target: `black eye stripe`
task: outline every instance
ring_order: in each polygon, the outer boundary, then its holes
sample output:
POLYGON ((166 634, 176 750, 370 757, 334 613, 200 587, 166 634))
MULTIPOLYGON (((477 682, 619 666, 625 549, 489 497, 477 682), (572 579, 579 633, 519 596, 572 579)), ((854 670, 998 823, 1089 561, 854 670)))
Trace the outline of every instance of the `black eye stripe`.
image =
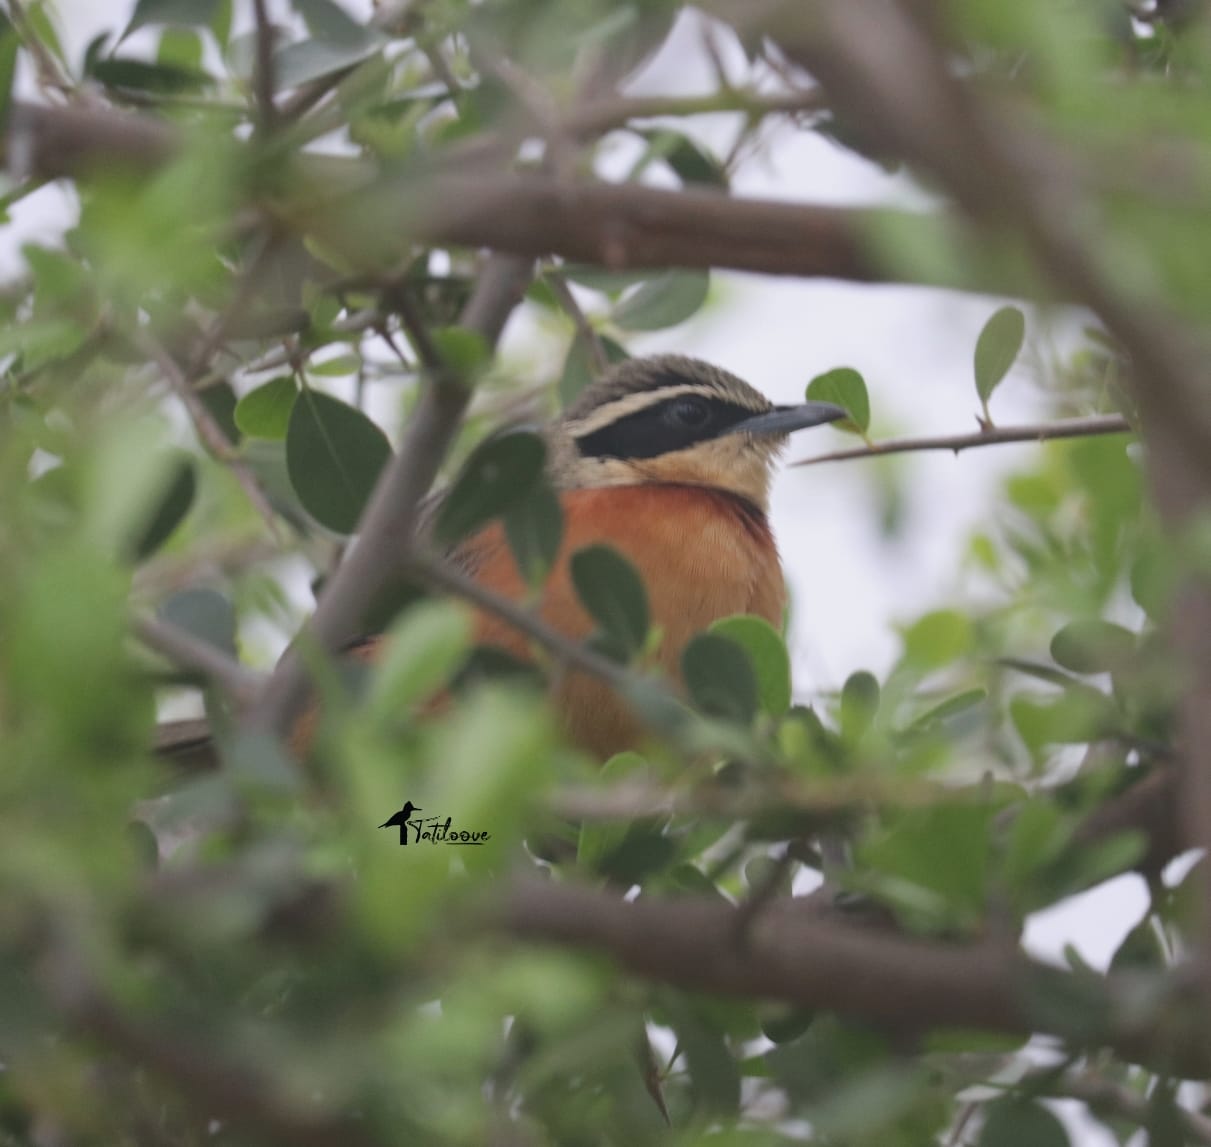
POLYGON ((752 417, 759 412, 723 399, 698 394, 675 396, 653 404, 575 439, 581 456, 627 459, 651 458, 720 436, 745 419, 752 417), (695 425, 688 425, 668 416, 671 408, 691 396, 704 407, 710 417, 695 425))

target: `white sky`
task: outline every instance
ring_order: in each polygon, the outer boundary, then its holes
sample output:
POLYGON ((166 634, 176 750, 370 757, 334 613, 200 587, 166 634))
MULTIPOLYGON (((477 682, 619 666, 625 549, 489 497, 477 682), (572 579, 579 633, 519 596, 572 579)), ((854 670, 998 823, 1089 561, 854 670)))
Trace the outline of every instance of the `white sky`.
MULTIPOLYGON (((837 688, 856 668, 885 672, 900 650, 895 624, 931 607, 963 601, 962 546, 974 527, 985 522, 1002 477, 1031 458, 1032 446, 1008 446, 964 453, 908 455, 902 462, 909 521, 894 544, 881 540, 875 527, 873 475, 864 461, 782 472, 776 483, 772 514, 794 602, 791 644, 799 696, 837 688)), ((718 301, 682 327, 633 340, 636 352, 675 351, 707 358, 737 373, 779 402, 798 401, 809 378, 839 364, 857 367, 869 383, 875 435, 966 432, 976 427, 971 361, 977 333, 1001 300, 936 291, 720 273, 715 278, 718 301)), ((801 202, 922 206, 929 202, 918 189, 814 135, 789 128, 777 130, 761 158, 748 164, 733 184, 735 194, 801 202)), ((1058 959, 1065 943, 1073 943, 1089 963, 1102 967, 1146 906, 1141 881, 1124 878, 1032 918, 1025 945, 1038 955, 1058 959)), ((668 44, 633 83, 633 90, 691 94, 712 90, 713 78, 691 21, 683 21, 668 44)), ((20 242, 58 235, 68 217, 65 197, 52 187, 17 205, 11 226, 0 232, 0 276, 18 266, 20 242)), ((57 0, 64 39, 77 57, 96 30, 119 24, 129 0, 57 0)), ((997 392, 992 409, 1000 424, 1037 418, 1044 406, 1026 371, 1018 366, 997 392)), ((826 427, 799 435, 789 456, 795 458, 853 445, 857 441, 826 427)), ((695 119, 694 134, 723 154, 734 136, 730 116, 695 119)), ((517 350, 535 336, 528 323, 519 322, 506 332, 505 351, 517 350)), ((1082 1119, 1079 1142, 1093 1147, 1114 1141, 1082 1119)), ((626 167, 619 156, 602 164, 607 175, 626 167)), ((345 0, 359 15, 369 9, 369 0, 345 0)), ((1038 336, 1038 322, 1031 318, 1027 339, 1038 336)))

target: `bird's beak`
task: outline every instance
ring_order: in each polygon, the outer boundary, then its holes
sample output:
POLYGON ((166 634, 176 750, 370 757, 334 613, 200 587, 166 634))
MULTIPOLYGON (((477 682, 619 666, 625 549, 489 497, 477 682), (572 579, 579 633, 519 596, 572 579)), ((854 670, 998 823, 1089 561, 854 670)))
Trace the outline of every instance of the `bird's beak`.
POLYGON ((731 427, 731 431, 766 436, 786 435, 794 431, 849 417, 847 410, 835 404, 820 402, 808 402, 800 405, 784 405, 744 420, 731 427))

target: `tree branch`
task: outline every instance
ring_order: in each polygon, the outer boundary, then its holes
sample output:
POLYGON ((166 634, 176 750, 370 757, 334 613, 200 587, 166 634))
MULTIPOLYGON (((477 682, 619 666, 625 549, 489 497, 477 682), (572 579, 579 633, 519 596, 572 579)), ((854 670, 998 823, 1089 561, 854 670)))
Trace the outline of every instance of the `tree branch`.
MULTIPOLYGON (((430 378, 410 416, 399 449, 381 475, 359 524, 359 540, 324 588, 315 613, 298 641, 329 652, 356 635, 372 603, 400 576, 402 563, 412 548, 423 502, 458 427, 472 392, 444 371, 442 380, 430 378)), ((461 317, 461 325, 481 335, 493 347, 514 307, 518 304, 531 275, 531 262, 503 256, 490 258, 461 317)), ((287 732, 302 707, 307 691, 308 676, 298 652, 293 648, 281 659, 263 695, 248 716, 251 724, 287 732)))
POLYGON ((181 669, 200 674, 216 686, 241 708, 257 694, 262 683, 260 675, 249 670, 210 643, 195 637, 180 627, 149 616, 138 616, 132 622, 134 631, 142 643, 181 669))
POLYGON ((1134 432, 1134 428, 1126 418, 1116 415, 1100 415, 1015 427, 993 427, 963 435, 927 437, 911 439, 894 439, 848 450, 839 451, 791 462, 790 466, 801 467, 830 462, 901 453, 946 450, 957 454, 963 450, 977 447, 1010 443, 1034 442, 1134 432))
POLYGON ((641 897, 630 901, 609 892, 552 881, 521 877, 510 882, 488 914, 491 923, 517 940, 549 943, 606 954, 633 974, 690 990, 779 1001, 841 1013, 898 1031, 964 1028, 1025 1036, 1043 1032, 1069 1039, 1077 1046, 1110 1046, 1130 1062, 1156 1063, 1189 1077, 1201 1076, 1209 1066, 1199 1016, 1174 1008, 1172 1027, 1144 1027, 1129 1006, 1131 983, 1125 978, 1080 976, 1031 961, 1018 950, 999 943, 944 944, 847 925, 819 914, 801 912, 798 900, 776 900, 751 922, 737 944, 739 908, 714 899, 641 897), (1047 1008, 1045 1001, 1071 996, 1090 1002, 1082 1017, 1099 1016, 1095 1027, 1077 1031, 1059 1008, 1047 1008))

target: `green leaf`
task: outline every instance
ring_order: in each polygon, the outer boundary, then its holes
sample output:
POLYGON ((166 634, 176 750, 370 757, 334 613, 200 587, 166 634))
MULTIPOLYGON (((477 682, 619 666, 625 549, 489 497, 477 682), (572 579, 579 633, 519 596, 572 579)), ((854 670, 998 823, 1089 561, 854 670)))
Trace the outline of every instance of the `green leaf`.
POLYGON ((863 376, 853 368, 839 367, 814 377, 805 389, 808 400, 830 402, 840 406, 848 411, 849 418, 831 424, 836 428, 843 431, 865 435, 869 428, 870 418, 869 396, 863 376))
POLYGON ((549 482, 541 478, 529 493, 505 512, 503 520, 506 537, 522 577, 532 586, 540 585, 556 561, 563 533, 563 516, 558 497, 549 482))
POLYGON ((309 374, 321 377, 343 377, 356 374, 361 365, 361 357, 356 354, 344 354, 319 362, 312 362, 308 368, 309 374))
MULTIPOLYGON (((593 381, 596 375, 585 337, 579 333, 572 338, 565 360, 559 384, 559 397, 562 405, 567 406, 593 381)), ((609 364, 625 361, 629 356, 625 348, 608 336, 598 335, 599 340, 609 364)))
POLYGON ((203 62, 204 49, 201 37, 196 33, 187 29, 167 28, 161 35, 156 58, 159 65, 196 73, 204 73, 203 62))
POLYGON ((876 678, 869 672, 861 670, 850 675, 842 688, 840 703, 840 726, 843 740, 851 746, 858 743, 873 721, 879 707, 880 687, 876 678))
POLYGON ((741 1092, 739 1071, 724 1034, 710 1024, 684 999, 677 997, 668 999, 666 1008, 689 1072, 691 1092, 695 1110, 725 1116, 735 1116, 739 1109, 741 1092))
POLYGON ((270 380, 251 391, 237 402, 234 412, 234 423, 245 436, 271 440, 280 440, 286 437, 292 412, 299 393, 298 384, 292 375, 283 375, 270 380))
POLYGON ((627 658, 634 656, 644 648, 650 623, 647 593, 640 576, 631 563, 613 548, 605 545, 593 545, 579 550, 572 555, 569 567, 572 580, 578 596, 585 609, 600 628, 607 641, 627 658))
POLYGON ((425 600, 410 607, 396 620, 384 637, 367 701, 370 713, 381 721, 396 718, 410 706, 428 697, 447 684, 464 658, 472 636, 472 623, 467 609, 458 602, 425 600))
POLYGON ((1133 659, 1136 649, 1136 636, 1121 626, 1098 619, 1084 619, 1071 622, 1061 628, 1052 638, 1050 652, 1056 663, 1076 674, 1098 674, 1120 670, 1133 659))
POLYGON ((789 655, 783 638, 765 619, 749 615, 737 615, 719 620, 710 627, 710 632, 734 641, 747 653, 756 678, 760 705, 763 711, 773 716, 781 716, 789 710, 791 702, 791 671, 789 655))
POLYGON ((142 561, 156 551, 172 534, 191 508, 196 494, 196 470, 192 459, 182 454, 176 458, 164 484, 163 493, 144 530, 133 546, 135 561, 142 561))
POLYGON ((95 61, 91 75, 98 82, 108 87, 167 94, 185 92, 209 85, 213 81, 207 74, 195 69, 160 63, 152 63, 132 57, 111 56, 95 61))
MULTIPOLYGON (((631 826, 626 822, 599 822, 588 821, 581 826, 578 839, 577 861, 580 866, 590 871, 600 871, 601 864, 625 839, 631 826)), ((601 766, 598 775, 601 783, 607 786, 628 780, 643 779, 650 769, 644 757, 634 751, 625 751, 614 755, 601 766)))
POLYGON ((609 296, 614 297, 631 288, 645 283, 650 278, 650 271, 645 269, 616 271, 597 266, 566 263, 559 268, 565 277, 582 286, 609 296))
POLYGON ((939 724, 980 704, 987 699, 988 691, 982 687, 976 687, 956 694, 929 708, 912 722, 911 729, 924 729, 931 725, 939 724))
POLYGON ((461 382, 472 382, 491 363, 492 351, 486 339, 479 332, 456 326, 446 326, 432 331, 430 336, 444 364, 461 382))
POLYGON ((236 616, 231 602, 217 591, 203 588, 192 588, 173 595, 157 611, 162 618, 196 637, 213 645, 232 656, 236 656, 236 616))
POLYGON ((681 656, 681 672, 688 693, 695 706, 705 714, 744 725, 749 724, 757 713, 759 704, 757 679, 746 650, 734 640, 712 633, 696 635, 686 646, 681 656))
POLYGON ((131 33, 146 25, 166 25, 211 26, 220 10, 222 0, 139 0, 121 38, 125 40, 131 33))
POLYGON ((634 133, 649 141, 649 159, 663 159, 684 183, 705 185, 723 188, 728 188, 728 178, 726 169, 719 159, 683 133, 669 129, 642 130, 632 129, 634 133))
POLYGON ((465 537, 525 499, 536 486, 542 474, 546 458, 546 445, 539 435, 528 431, 513 431, 494 436, 481 443, 471 454, 443 500, 436 519, 434 533, 439 545, 450 545, 465 537))
POLYGON ((985 324, 977 340, 974 357, 974 370, 977 393, 985 409, 993 392, 1011 368, 1022 347, 1025 334, 1025 316, 1018 307, 1008 306, 997 310, 985 324))
POLYGON ((958 611, 940 610, 924 615, 904 632, 905 661, 923 672, 942 668, 961 658, 970 648, 972 636, 971 620, 958 611))
POLYGON ((1040 1103, 1013 1098, 998 1099, 986 1106, 984 1123, 978 1141, 979 1147, 1069 1147, 1069 1138, 1063 1125, 1054 1114, 1040 1103))
POLYGON ((237 403, 237 398, 233 389, 228 382, 220 382, 197 391, 198 398, 231 443, 238 443, 241 437, 241 432, 235 421, 234 414, 237 403))
POLYGON ((644 282, 638 289, 624 298, 614 309, 612 319, 621 329, 633 331, 649 331, 665 329, 682 323, 696 313, 706 300, 710 285, 709 271, 674 270, 665 272, 644 282))
POLYGON ((286 463, 291 485, 306 511, 321 525, 339 534, 352 533, 378 478, 392 453, 383 431, 362 412, 322 392, 307 388, 301 393, 290 414, 286 438, 286 463))

